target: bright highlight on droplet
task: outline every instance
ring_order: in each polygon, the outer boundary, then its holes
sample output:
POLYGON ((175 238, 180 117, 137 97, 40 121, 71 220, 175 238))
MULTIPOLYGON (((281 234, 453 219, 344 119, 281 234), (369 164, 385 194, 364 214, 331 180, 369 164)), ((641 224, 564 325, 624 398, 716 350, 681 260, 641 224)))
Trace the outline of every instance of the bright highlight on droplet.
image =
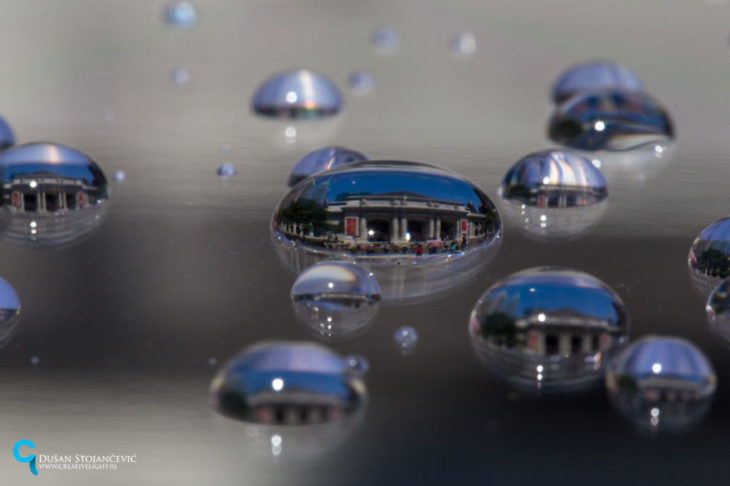
POLYGON ((606 126, 605 123, 605 122, 599 120, 594 123, 594 129, 599 132, 604 130, 606 126))
POLYGON ((279 378, 274 378, 272 381, 271 386, 274 391, 280 391, 284 388, 284 383, 283 379, 279 378))
POLYGON ((652 372, 656 374, 660 373, 662 370, 662 365, 659 363, 654 363, 652 366, 652 372))

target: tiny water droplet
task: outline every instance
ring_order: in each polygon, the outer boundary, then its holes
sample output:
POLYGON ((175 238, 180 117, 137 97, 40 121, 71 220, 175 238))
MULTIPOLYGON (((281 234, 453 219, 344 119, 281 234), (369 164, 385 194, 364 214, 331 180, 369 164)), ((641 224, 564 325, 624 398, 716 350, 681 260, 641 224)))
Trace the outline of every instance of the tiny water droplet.
POLYGON ((38 365, 40 362, 40 358, 37 356, 32 356, 30 359, 31 366, 32 365, 38 365))
POLYGON ((576 94, 582 92, 609 89, 621 90, 629 92, 644 92, 643 84, 636 74, 625 66, 607 61, 591 61, 571 66, 563 72, 553 85, 552 94, 553 101, 559 104, 576 94))
POLYGON ((164 18, 167 24, 174 27, 183 28, 188 28, 194 25, 197 19, 197 13, 193 4, 188 1, 175 1, 167 6, 164 11, 164 18))
POLYGON ((298 161, 293 168, 289 178, 289 187, 293 186, 305 178, 323 171, 345 164, 368 160, 367 156, 353 150, 337 146, 333 146, 316 150, 307 154, 298 161))
POLYGON ((182 86, 187 84, 191 81, 191 77, 189 71, 184 68, 175 68, 170 72, 169 79, 170 77, 170 82, 178 86, 182 86))
POLYGON ((127 176, 126 172, 124 171, 115 171, 113 175, 114 180, 118 182, 122 182, 126 180, 127 176))
POLYGON ((375 79, 373 75, 366 71, 355 71, 349 76, 348 80, 348 84, 352 90, 358 93, 364 93, 372 90, 375 84, 375 79))
POLYGON ((368 372, 370 367, 369 362, 364 356, 358 355, 349 355, 345 357, 345 362, 349 369, 353 372, 360 376, 364 376, 368 372))
POLYGON ((210 366, 215 366, 218 362, 217 358, 213 357, 210 357, 208 360, 209 367, 210 366))
POLYGON ((408 326, 404 326, 397 329, 394 334, 393 337, 397 345, 403 350, 408 350, 413 348, 417 345, 419 337, 417 331, 412 327, 408 326))
POLYGON ((400 45, 400 38, 398 33, 395 29, 388 27, 379 27, 372 32, 372 41, 377 50, 387 52, 396 50, 400 45))
POLYGON ((231 153, 231 147, 228 145, 223 145, 225 146, 221 147, 221 154, 224 155, 230 155, 231 153))
POLYGON ((476 51, 477 45, 477 41, 475 35, 469 31, 464 31, 456 34, 451 40, 451 48, 454 53, 458 55, 467 56, 472 54, 476 51))
POLYGON ((233 164, 229 163, 224 163, 218 167, 217 172, 218 175, 224 177, 229 177, 237 174, 237 169, 233 164))
POLYGON ((270 117, 289 119, 310 118, 318 118, 333 115, 339 112, 342 106, 342 96, 335 84, 323 75, 307 69, 301 69, 279 73, 267 79, 260 85, 253 97, 252 108, 257 114, 270 117))

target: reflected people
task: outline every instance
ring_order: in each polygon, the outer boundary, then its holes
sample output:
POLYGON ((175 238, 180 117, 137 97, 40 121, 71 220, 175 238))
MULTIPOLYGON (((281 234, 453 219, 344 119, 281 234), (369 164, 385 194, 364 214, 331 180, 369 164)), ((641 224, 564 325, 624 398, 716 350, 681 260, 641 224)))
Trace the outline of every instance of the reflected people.
POLYGON ((409 162, 366 161, 346 165, 308 178, 290 190, 275 209, 271 225, 273 240, 285 262, 297 272, 322 259, 356 261, 374 274, 380 285, 384 298, 406 298, 425 295, 451 287, 477 271, 488 261, 500 240, 501 222, 495 206, 479 188, 457 175, 429 165, 409 162))
POLYGON ((688 259, 688 265, 692 286, 706 299, 718 285, 726 278, 730 276, 730 218, 724 218, 707 226, 694 240, 689 250, 688 259))
POLYGON ((606 386, 612 402, 622 415, 641 431, 652 433, 681 431, 700 421, 708 411, 716 386, 716 375, 710 363, 701 351, 688 341, 675 337, 650 336, 630 344, 608 363, 606 377, 606 386))
POLYGON ((628 338, 628 314, 620 298, 603 282, 585 273, 562 268, 542 267, 518 272, 498 282, 487 290, 477 302, 471 314, 468 329, 476 355, 490 372, 518 389, 537 392, 559 392, 576 391, 591 388, 602 381, 605 358, 628 338))
POLYGON ((74 149, 56 143, 31 143, 12 148, 0 153, 0 170, 2 174, 2 208, 0 212, 0 230, 4 239, 12 243, 38 245, 55 245, 73 241, 86 234, 99 224, 109 196, 106 177, 98 165, 86 155, 74 149))

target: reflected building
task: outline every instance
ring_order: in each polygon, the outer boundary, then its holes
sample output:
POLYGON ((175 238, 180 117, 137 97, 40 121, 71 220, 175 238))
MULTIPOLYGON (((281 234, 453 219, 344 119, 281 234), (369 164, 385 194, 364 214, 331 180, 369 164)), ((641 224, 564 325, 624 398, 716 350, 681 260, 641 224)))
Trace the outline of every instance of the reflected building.
POLYGON ((688 266, 693 286, 700 292, 703 297, 708 297, 716 286, 725 278, 730 277, 730 218, 723 218, 706 227, 694 240, 688 252, 688 266))

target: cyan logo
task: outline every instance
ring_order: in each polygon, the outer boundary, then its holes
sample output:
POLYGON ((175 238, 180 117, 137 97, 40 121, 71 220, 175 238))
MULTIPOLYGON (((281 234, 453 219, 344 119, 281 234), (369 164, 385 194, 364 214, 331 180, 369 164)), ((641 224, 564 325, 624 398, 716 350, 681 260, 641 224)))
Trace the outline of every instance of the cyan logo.
POLYGON ((28 463, 30 471, 34 475, 39 475, 36 467, 36 455, 34 454, 26 455, 28 456, 21 455, 20 451, 21 447, 25 446, 31 449, 35 449, 34 443, 28 440, 20 440, 16 442, 13 448, 13 455, 16 460, 21 463, 28 463))

